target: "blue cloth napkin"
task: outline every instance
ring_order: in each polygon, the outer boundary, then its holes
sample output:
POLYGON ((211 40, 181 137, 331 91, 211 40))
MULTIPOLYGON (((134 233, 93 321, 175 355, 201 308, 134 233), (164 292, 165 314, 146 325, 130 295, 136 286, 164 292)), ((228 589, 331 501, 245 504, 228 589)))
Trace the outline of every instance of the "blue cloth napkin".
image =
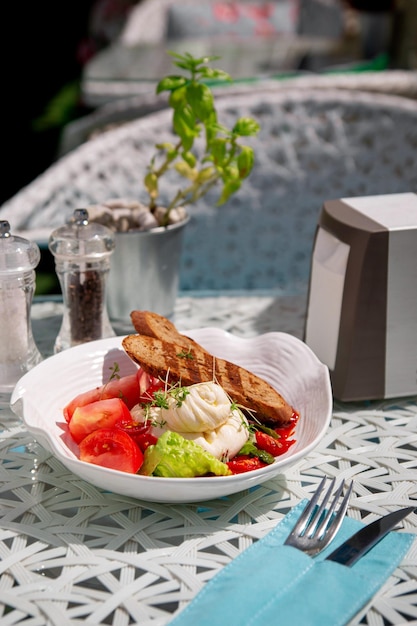
POLYGON ((290 546, 282 545, 307 501, 302 501, 270 532, 243 552, 211 579, 183 611, 170 622, 170 626, 227 626, 234 624, 241 626, 263 626, 267 624, 315 626, 343 626, 369 601, 402 560, 414 540, 414 535, 392 531, 351 568, 325 559, 334 549, 364 525, 359 521, 346 517, 336 537, 328 548, 313 558, 290 546))

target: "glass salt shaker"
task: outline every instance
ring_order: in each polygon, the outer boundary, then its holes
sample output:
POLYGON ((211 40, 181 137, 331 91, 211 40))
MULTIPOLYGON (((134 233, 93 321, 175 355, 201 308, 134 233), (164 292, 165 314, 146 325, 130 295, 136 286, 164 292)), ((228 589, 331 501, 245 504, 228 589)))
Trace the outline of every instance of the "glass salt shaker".
POLYGON ((62 324, 54 346, 54 353, 90 341, 115 336, 108 317, 106 302, 106 290, 107 278, 110 267, 110 258, 115 246, 114 234, 110 229, 102 225, 89 222, 88 210, 83 209, 75 209, 71 223, 52 231, 49 240, 49 248, 55 258, 55 265, 63 296, 64 309, 62 324))
POLYGON ((35 269, 40 260, 40 250, 37 244, 20 237, 10 234, 10 223, 1 219, 0 224, 0 395, 2 403, 7 401, 20 377, 37 364, 42 361, 42 357, 33 338, 31 319, 31 308, 35 287, 35 269))

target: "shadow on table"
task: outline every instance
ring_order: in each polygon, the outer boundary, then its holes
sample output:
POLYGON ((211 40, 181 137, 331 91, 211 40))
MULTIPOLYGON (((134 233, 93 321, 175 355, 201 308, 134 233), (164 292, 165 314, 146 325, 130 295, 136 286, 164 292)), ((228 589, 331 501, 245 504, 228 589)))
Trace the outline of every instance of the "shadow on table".
POLYGON ((307 307, 307 293, 304 294, 283 296, 276 298, 257 318, 254 322, 254 327, 259 334, 271 332, 284 332, 303 340, 305 319, 307 307))

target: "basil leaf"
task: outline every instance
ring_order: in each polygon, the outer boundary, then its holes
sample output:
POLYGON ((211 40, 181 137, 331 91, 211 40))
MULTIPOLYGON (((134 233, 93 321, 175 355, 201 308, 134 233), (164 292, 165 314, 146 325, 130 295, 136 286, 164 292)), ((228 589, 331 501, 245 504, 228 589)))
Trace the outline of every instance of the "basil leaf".
POLYGON ((254 135, 259 132, 260 128, 259 124, 255 120, 247 117, 243 117, 238 119, 233 129, 233 134, 240 136, 249 136, 254 135))
POLYGON ((206 85, 193 82, 186 86, 186 99, 196 117, 204 121, 210 116, 214 108, 214 99, 211 90, 206 85))
POLYGON ((163 91, 170 91, 175 90, 184 85, 185 85, 186 81, 185 77, 177 76, 167 76, 160 80, 156 88, 157 95, 163 91))

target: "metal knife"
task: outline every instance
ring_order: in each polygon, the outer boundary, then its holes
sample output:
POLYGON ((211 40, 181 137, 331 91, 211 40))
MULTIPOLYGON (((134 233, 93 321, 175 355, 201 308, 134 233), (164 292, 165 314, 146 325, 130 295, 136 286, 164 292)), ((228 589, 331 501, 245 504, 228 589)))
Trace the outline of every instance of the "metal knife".
POLYGON ((373 547, 391 530, 403 519, 412 512, 416 510, 416 507, 410 506, 390 513, 364 527, 354 534, 340 546, 333 551, 330 555, 326 557, 326 560, 332 560, 347 566, 351 566, 361 557, 373 547))

